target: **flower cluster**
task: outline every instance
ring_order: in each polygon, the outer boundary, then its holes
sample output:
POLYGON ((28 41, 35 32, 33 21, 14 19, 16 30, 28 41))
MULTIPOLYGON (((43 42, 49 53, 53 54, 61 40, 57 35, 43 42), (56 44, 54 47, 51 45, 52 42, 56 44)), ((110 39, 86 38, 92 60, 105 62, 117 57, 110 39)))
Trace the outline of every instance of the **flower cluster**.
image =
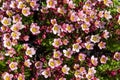
MULTIPOLYGON (((120 48, 119 44, 120 36, 120 6, 119 2, 110 0, 0 0, 0 41, 1 39, 0 46, 0 68, 1 66, 0 73, 0 79, 7 80, 46 80, 44 79, 51 80, 106 80, 106 77, 109 78, 112 76, 116 76, 120 71, 119 67, 120 63, 120 48), (103 74, 106 75, 108 76, 103 76, 103 74)), ((112 78, 118 80, 119 78, 112 78)))

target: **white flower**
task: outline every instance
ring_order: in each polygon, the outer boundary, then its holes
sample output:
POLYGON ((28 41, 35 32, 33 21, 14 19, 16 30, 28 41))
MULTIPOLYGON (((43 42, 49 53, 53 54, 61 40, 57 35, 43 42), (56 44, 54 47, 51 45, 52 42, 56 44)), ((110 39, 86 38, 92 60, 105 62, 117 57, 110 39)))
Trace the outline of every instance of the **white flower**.
POLYGON ((11 62, 9 65, 10 69, 13 71, 19 68, 16 66, 19 64, 16 62, 11 62))
POLYGON ((29 67, 33 64, 30 62, 30 59, 28 59, 24 61, 24 65, 27 67, 29 67))
POLYGON ((1 21, 1 23, 5 26, 11 25, 11 18, 4 17, 1 21))
POLYGON ((100 41, 101 37, 98 35, 92 35, 90 41, 94 43, 98 43, 100 41))
POLYGON ((22 33, 15 31, 17 32, 12 32, 11 35, 13 39, 19 39, 21 34, 22 33))
POLYGON ((78 52, 80 52, 78 51, 82 48, 79 43, 77 43, 73 44, 72 48, 73 46, 72 50, 78 52))
POLYGON ((51 76, 51 74, 49 70, 45 70, 40 74, 44 75, 45 78, 47 78, 51 76))
POLYGON ((30 12, 30 8, 29 7, 25 8, 25 6, 22 10, 22 14, 25 16, 29 16, 31 13, 30 12))
POLYGON ((70 69, 69 67, 66 66, 68 65, 64 65, 62 68, 62 72, 65 74, 70 74, 68 73, 70 69))
POLYGON ((55 34, 60 33, 61 26, 57 24, 54 24, 53 28, 52 29, 53 33, 55 34))
POLYGON ((65 57, 70 58, 71 58, 71 57, 73 53, 71 49, 69 47, 66 51, 64 48, 63 52, 65 57))
POLYGON ((27 54, 25 55, 29 55, 27 56, 32 57, 36 52, 37 51, 33 48, 30 48, 28 47, 25 53, 27 54))

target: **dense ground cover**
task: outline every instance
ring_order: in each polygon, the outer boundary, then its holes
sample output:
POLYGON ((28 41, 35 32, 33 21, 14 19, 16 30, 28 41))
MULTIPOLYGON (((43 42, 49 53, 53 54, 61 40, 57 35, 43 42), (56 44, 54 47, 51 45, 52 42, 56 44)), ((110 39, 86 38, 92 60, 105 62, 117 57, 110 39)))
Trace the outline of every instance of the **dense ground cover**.
POLYGON ((120 0, 0 0, 0 80, 120 80, 120 0))

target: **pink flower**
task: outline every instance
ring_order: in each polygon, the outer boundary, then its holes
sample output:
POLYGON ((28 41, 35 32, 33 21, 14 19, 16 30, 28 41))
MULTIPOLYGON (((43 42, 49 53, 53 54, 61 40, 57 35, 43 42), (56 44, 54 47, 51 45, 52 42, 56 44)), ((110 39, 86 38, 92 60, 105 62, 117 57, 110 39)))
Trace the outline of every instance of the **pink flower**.
POLYGON ((63 15, 67 12, 66 11, 63 6, 62 9, 60 6, 58 9, 57 7, 57 12, 63 15))
POLYGON ((75 5, 72 0, 71 0, 68 2, 68 6, 71 8, 75 8, 75 5))
POLYGON ((43 63, 39 61, 38 60, 35 64, 36 69, 41 69, 43 64, 43 63))
POLYGON ((102 34, 102 37, 106 39, 110 38, 109 37, 109 32, 106 30, 104 30, 102 34))
POLYGON ((109 58, 104 55, 102 55, 100 59, 100 62, 104 64, 105 64, 108 59, 109 58))
POLYGON ((4 40, 3 43, 4 47, 8 48, 9 49, 13 48, 12 47, 12 43, 11 40, 7 39, 9 40, 4 40))
POLYGON ((22 10, 22 14, 25 16, 29 16, 31 13, 30 12, 30 8, 28 7, 25 8, 25 6, 22 10))
POLYGON ((13 74, 9 74, 8 72, 4 72, 2 75, 3 79, 6 80, 12 80, 13 76, 13 74))
POLYGON ((82 48, 79 43, 76 43, 71 46, 73 47, 72 50, 78 52, 80 52, 78 51, 82 48))
POLYGON ((57 1, 55 0, 47 0, 46 4, 47 2, 47 7, 50 8, 55 8, 55 7, 57 3, 57 1))
POLYGON ((110 11, 108 11, 106 10, 104 14, 104 17, 108 20, 112 18, 111 14, 110 16, 110 11))
POLYGON ((89 31, 89 28, 91 26, 85 23, 83 23, 81 26, 83 31, 89 31))
POLYGON ((98 58, 95 58, 93 55, 91 58, 91 63, 95 66, 97 66, 98 62, 98 58))
POLYGON ((90 42, 86 42, 85 45, 86 49, 91 50, 93 50, 94 44, 90 42))
POLYGON ((27 54, 25 55, 29 55, 27 56, 32 57, 34 54, 35 56, 36 50, 32 47, 33 48, 28 47, 25 53, 27 54))
POLYGON ((51 68, 55 68, 56 66, 55 60, 54 60, 51 58, 48 63, 48 64, 51 68))
POLYGON ((15 39, 19 39, 21 34, 22 33, 15 31, 17 32, 12 32, 11 35, 12 38, 15 39))
POLYGON ((23 22, 18 22, 14 24, 13 24, 11 28, 9 28, 13 31, 18 31, 26 27, 21 23, 23 22))
POLYGON ((18 66, 17 68, 18 64, 17 62, 11 62, 9 65, 10 69, 13 71, 18 69, 18 66))
POLYGON ((70 24, 66 24, 66 31, 68 31, 70 33, 75 30, 72 24, 68 25, 70 24))
POLYGON ((53 33, 56 34, 58 33, 59 35, 61 27, 61 26, 57 24, 54 24, 53 28, 52 29, 53 33))
POLYGON ((78 58, 80 61, 84 61, 86 56, 85 54, 81 53, 79 53, 78 58))
POLYGON ((22 9, 27 6, 21 1, 20 0, 17 6, 18 9, 22 9))
POLYGON ((98 46, 101 50, 102 49, 106 48, 106 43, 102 41, 99 43, 98 42, 98 46))
POLYGON ((90 39, 90 41, 94 43, 98 43, 100 41, 101 37, 97 34, 98 35, 92 35, 90 39))
POLYGON ((115 52, 114 56, 114 60, 115 58, 118 62, 120 59, 120 52, 115 52))
POLYGON ((6 56, 14 57, 12 56, 17 53, 16 52, 14 49, 14 48, 10 49, 5 53, 5 57, 6 56))
POLYGON ((71 57, 73 53, 71 49, 72 48, 68 48, 66 51, 64 48, 63 52, 65 57, 70 58, 71 58, 71 57))
POLYGON ((40 29, 39 25, 38 27, 37 24, 33 23, 32 23, 30 27, 30 32, 31 30, 32 34, 36 35, 34 34, 39 34, 40 32, 39 28, 40 29))
POLYGON ((75 12, 71 12, 70 16, 70 20, 73 22, 75 22, 79 20, 79 18, 76 14, 75 12))
POLYGON ((51 19, 51 24, 53 25, 57 24, 57 23, 56 19, 51 19))
POLYGON ((22 16, 21 18, 19 14, 18 14, 14 16, 12 16, 13 20, 13 23, 21 22, 22 18, 22 16))
POLYGON ((100 18, 104 17, 104 11, 99 11, 98 15, 100 18))
POLYGON ((7 26, 11 25, 11 18, 4 17, 1 21, 1 23, 5 26, 7 26))
POLYGON ((70 68, 68 67, 66 66, 68 65, 64 65, 62 68, 62 72, 65 74, 69 74, 69 72, 70 68))
POLYGON ((54 58, 58 58, 59 59, 62 55, 63 54, 59 51, 54 50, 53 55, 54 58))
POLYGON ((44 70, 41 74, 46 78, 50 77, 51 75, 51 74, 50 70, 46 70, 48 69, 44 70))
POLYGON ((17 80, 25 80, 25 75, 21 74, 19 74, 17 78, 17 80))
POLYGON ((29 67, 33 64, 30 62, 30 59, 28 59, 24 61, 24 65, 27 67, 29 67))
POLYGON ((109 6, 113 4, 114 3, 110 0, 103 0, 103 2, 106 6, 110 7, 109 6))
POLYGON ((88 69, 88 74, 95 74, 96 72, 95 67, 92 67, 88 69))
POLYGON ((54 43, 53 41, 52 45, 57 48, 62 45, 62 42, 60 38, 56 39, 54 39, 54 43))

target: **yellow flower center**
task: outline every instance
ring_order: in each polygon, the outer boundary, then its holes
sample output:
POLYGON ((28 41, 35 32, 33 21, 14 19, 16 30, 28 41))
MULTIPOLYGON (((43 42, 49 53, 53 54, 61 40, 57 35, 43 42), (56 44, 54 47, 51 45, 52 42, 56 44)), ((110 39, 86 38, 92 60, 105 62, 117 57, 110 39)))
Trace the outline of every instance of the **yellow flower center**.
POLYGON ((10 76, 6 76, 5 79, 6 80, 10 80, 10 76))

